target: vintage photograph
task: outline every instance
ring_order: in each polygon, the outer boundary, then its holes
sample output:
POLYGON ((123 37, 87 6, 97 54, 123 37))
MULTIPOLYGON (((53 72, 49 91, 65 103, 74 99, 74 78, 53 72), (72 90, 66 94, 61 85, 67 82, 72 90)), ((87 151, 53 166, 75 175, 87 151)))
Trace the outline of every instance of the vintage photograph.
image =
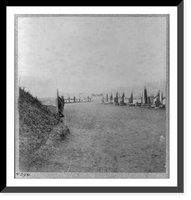
POLYGON ((15 118, 16 123, 15 132, 15 178, 31 178, 48 177, 52 173, 71 178, 79 176, 89 178, 96 177, 111 178, 115 177, 122 178, 129 178, 133 173, 135 178, 156 178, 169 178, 169 15, 159 14, 130 15, 126 14, 78 15, 50 14, 44 15, 27 14, 23 15, 15 15, 15 118))

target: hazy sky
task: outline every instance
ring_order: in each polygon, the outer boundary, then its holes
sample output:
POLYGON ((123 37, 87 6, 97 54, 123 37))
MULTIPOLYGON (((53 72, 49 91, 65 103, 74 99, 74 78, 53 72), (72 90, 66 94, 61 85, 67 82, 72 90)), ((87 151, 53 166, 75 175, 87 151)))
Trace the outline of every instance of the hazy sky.
POLYGON ((25 86, 29 90, 35 95, 46 97, 55 96, 56 89, 59 88, 60 93, 66 95, 69 93, 97 93, 108 90, 126 86, 130 88, 136 85, 159 81, 166 78, 166 27, 166 17, 76 17, 21 17, 18 21, 18 69, 21 86, 25 86))

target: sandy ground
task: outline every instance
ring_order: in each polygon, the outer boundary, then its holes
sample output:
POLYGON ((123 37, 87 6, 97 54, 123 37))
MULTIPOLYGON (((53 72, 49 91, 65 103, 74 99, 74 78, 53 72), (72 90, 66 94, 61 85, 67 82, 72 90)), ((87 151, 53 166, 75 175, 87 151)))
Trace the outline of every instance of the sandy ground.
POLYGON ((38 162, 32 163, 30 171, 41 172, 136 172, 165 172, 166 158, 166 142, 165 119, 165 111, 147 109, 124 107, 111 107, 112 105, 89 104, 68 105, 65 109, 65 121, 70 129, 70 134, 66 137, 62 139, 53 140, 50 138, 47 142, 43 155, 41 150, 38 162))

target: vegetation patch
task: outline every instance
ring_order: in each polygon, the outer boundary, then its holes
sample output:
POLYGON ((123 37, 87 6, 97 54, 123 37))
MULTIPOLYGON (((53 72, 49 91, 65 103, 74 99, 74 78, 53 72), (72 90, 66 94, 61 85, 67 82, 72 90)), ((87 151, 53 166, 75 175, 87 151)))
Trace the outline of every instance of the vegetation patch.
MULTIPOLYGON (((37 156, 41 157, 38 151, 45 145, 53 131, 56 126, 60 128, 57 133, 59 138, 64 138, 63 135, 67 135, 69 133, 69 129, 64 124, 64 123, 44 105, 39 101, 37 97, 32 96, 29 91, 25 91, 25 89, 19 88, 19 99, 18 103, 19 113, 19 165, 20 171, 26 171, 30 168, 30 164, 35 160, 39 160, 37 156)), ((51 152, 47 152, 48 155, 51 152)))

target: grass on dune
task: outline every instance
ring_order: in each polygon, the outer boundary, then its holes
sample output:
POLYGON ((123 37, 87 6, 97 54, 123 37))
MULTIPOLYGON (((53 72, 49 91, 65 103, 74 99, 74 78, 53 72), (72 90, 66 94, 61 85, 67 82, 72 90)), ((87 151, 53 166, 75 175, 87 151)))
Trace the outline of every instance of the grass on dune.
POLYGON ((26 169, 28 164, 32 158, 33 154, 44 144, 45 144, 54 126, 58 125, 60 121, 57 117, 53 114, 39 101, 37 97, 33 97, 30 93, 30 92, 22 88, 19 88, 19 98, 18 102, 19 118, 19 163, 21 168, 26 169))

